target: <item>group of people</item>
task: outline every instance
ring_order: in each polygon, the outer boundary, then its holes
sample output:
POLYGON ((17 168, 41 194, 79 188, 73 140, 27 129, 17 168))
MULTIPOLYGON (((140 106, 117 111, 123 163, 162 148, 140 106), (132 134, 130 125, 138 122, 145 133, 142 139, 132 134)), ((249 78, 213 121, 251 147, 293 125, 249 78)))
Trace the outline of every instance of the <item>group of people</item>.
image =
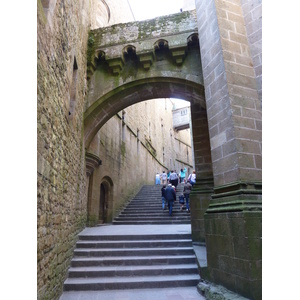
MULTIPOLYGON (((180 183, 185 183, 186 181, 186 173, 187 169, 185 167, 183 170, 182 168, 178 174, 176 171, 177 170, 168 171, 167 174, 164 170, 162 173, 162 174, 157 173, 155 179, 155 184, 159 185, 160 184, 167 185, 165 184, 170 184, 176 188, 179 182, 180 183)), ((196 174, 194 170, 188 177, 187 181, 189 181, 192 185, 193 186, 195 184, 196 180, 196 174)))
MULTIPOLYGON (((166 186, 165 183, 161 189, 162 203, 162 208, 163 210, 167 207, 165 206, 168 205, 169 215, 172 216, 173 207, 174 203, 176 200, 176 187, 170 183, 169 182, 166 186)), ((192 189, 192 185, 189 179, 184 184, 183 195, 182 193, 179 197, 180 210, 183 210, 184 205, 184 201, 186 204, 186 211, 190 213, 189 200, 189 196, 192 189)))

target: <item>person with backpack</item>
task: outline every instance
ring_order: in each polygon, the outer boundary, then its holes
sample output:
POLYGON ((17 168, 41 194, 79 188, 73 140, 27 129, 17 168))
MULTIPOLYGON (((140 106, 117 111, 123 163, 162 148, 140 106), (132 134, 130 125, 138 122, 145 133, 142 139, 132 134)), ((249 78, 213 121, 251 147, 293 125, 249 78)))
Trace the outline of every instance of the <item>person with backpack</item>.
POLYGON ((165 196, 165 193, 166 185, 163 185, 163 187, 161 189, 162 205, 162 208, 164 211, 166 202, 165 196))
POLYGON ((189 175, 188 180, 192 186, 196 183, 196 173, 194 169, 193 172, 193 173, 189 175))
POLYGON ((176 172, 176 169, 175 171, 173 170, 172 169, 169 180, 171 185, 174 185, 175 187, 176 188, 178 184, 178 176, 176 172))
POLYGON ((166 186, 165 195, 165 199, 167 200, 169 209, 169 215, 172 216, 172 214, 173 204, 176 199, 176 194, 174 189, 171 184, 168 184, 167 188, 166 186))

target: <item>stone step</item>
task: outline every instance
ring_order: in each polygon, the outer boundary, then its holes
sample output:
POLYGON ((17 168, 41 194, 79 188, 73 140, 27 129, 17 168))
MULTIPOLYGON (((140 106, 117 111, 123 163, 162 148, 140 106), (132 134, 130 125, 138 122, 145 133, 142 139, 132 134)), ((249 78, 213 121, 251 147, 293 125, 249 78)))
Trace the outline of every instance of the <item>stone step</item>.
MULTIPOLYGON (((125 207, 122 212, 127 211, 133 210, 148 211, 152 210, 153 212, 157 211, 162 210, 162 203, 161 201, 158 203, 153 203, 145 205, 136 204, 132 204, 125 207)), ((180 208, 179 202, 175 202, 173 205, 173 209, 180 208)), ((168 203, 165 203, 165 205, 168 205, 168 203)))
MULTIPOLYGON (((141 217, 149 217, 147 218, 155 217, 153 218, 162 217, 167 217, 168 215, 168 211, 167 209, 163 210, 161 209, 160 211, 153 213, 150 217, 148 212, 142 212, 144 213, 138 212, 134 212, 122 213, 121 212, 117 218, 122 217, 134 217, 132 218, 141 217)), ((190 214, 187 213, 185 209, 181 211, 173 211, 174 216, 178 216, 182 217, 189 218, 190 214)))
POLYGON ((79 241, 76 243, 76 247, 79 248, 113 248, 111 247, 118 248, 147 248, 152 247, 150 248, 159 247, 186 247, 191 246, 192 240, 188 239, 186 240, 159 240, 127 241, 79 241))
MULTIPOLYGON (((148 205, 134 205, 128 206, 125 208, 124 208, 122 212, 127 211, 133 210, 137 210, 141 212, 141 213, 147 211, 153 211, 153 212, 162 210, 162 202, 160 202, 160 203, 148 205)), ((173 209, 178 210, 180 209, 180 207, 179 203, 175 202, 177 203, 173 204, 173 209)), ((166 207, 169 204, 165 203, 166 207)))
POLYGON ((77 267, 75 268, 71 267, 68 272, 69 278, 77 278, 82 277, 86 278, 99 277, 126 276, 154 276, 169 275, 192 274, 198 274, 198 268, 197 264, 182 264, 180 265, 169 265, 163 266, 159 265, 141 266, 143 265, 133 266, 108 266, 100 267, 102 266, 84 267, 77 267))
MULTIPOLYGON (((114 219, 114 221, 123 220, 137 220, 135 221, 144 220, 155 221, 162 220, 166 220, 166 217, 169 221, 169 214, 167 213, 164 215, 152 216, 145 216, 135 215, 137 216, 131 215, 120 215, 114 219)), ((190 215, 186 213, 182 214, 175 214, 173 211, 173 220, 178 220, 183 219, 181 220, 189 219, 190 221, 190 215)))
POLYGON ((74 256, 84 256, 88 257, 97 256, 101 256, 105 257, 110 256, 130 256, 134 255, 138 256, 153 255, 190 255, 194 254, 193 247, 168 247, 160 248, 155 248, 124 248, 126 249, 118 248, 107 248, 103 249, 85 248, 80 249, 76 248, 74 251, 74 256))
POLYGON ((98 278, 68 278, 65 282, 64 287, 64 291, 69 291, 74 290, 78 291, 93 290, 121 289, 131 289, 152 288, 177 287, 196 286, 200 279, 200 276, 197 274, 193 274, 189 275, 148 276, 119 277, 117 276, 113 277, 98 278))
MULTIPOLYGON (((161 209, 153 212, 149 211, 144 211, 142 215, 140 212, 141 211, 135 210, 127 212, 123 212, 118 215, 115 219, 121 216, 123 216, 130 215, 134 217, 138 217, 147 216, 147 217, 154 216, 152 217, 158 216, 163 217, 167 217, 169 216, 169 212, 168 209, 163 210, 161 209)), ((184 210, 181 211, 180 209, 173 209, 173 211, 172 212, 174 216, 181 216, 181 217, 185 216, 190 216, 190 214, 186 211, 185 207, 184 210)))
POLYGON ((172 217, 170 217, 170 220, 152 221, 146 221, 148 220, 140 221, 113 221, 112 224, 115 225, 156 225, 173 224, 190 224, 190 220, 189 219, 185 220, 172 220, 172 217))
MULTIPOLYGON (((148 211, 154 212, 161 211, 162 209, 162 203, 156 203, 158 204, 142 205, 136 204, 138 205, 133 204, 129 206, 128 206, 121 212, 127 212, 131 210, 137 210, 141 212, 150 212, 148 211)), ((178 203, 175 203, 173 207, 173 210, 178 210, 179 212, 180 206, 178 203)), ((165 203, 166 207, 169 204, 165 203)))
POLYGON ((126 266, 149 265, 160 265, 160 266, 176 264, 178 265, 183 264, 192 264, 196 263, 196 258, 195 254, 191 255, 161 256, 154 256, 150 255, 146 256, 128 256, 122 257, 124 256, 104 257, 74 257, 71 262, 71 267, 78 267, 99 266, 126 266))
POLYGON ((105 241, 117 241, 115 240, 121 241, 125 241, 132 240, 136 241, 151 240, 151 239, 156 240, 173 240, 177 239, 181 240, 186 239, 191 239, 191 234, 187 233, 169 234, 144 234, 141 232, 139 233, 137 227, 136 234, 120 235, 89 235, 83 234, 85 235, 79 235, 79 240, 89 240, 100 241, 98 240, 105 241))
MULTIPOLYGON (((140 218, 119 218, 113 221, 113 225, 116 225, 117 223, 124 222, 130 222, 135 224, 131 224, 131 225, 145 223, 149 223, 148 226, 151 222, 152 224, 156 223, 156 225, 161 224, 175 224, 179 222, 190 222, 190 218, 176 217, 172 216, 171 218, 168 214, 168 217, 160 218, 146 219, 140 218), (171 219, 166 219, 169 218, 171 219)), ((148 224, 143 224, 146 225, 148 224)))

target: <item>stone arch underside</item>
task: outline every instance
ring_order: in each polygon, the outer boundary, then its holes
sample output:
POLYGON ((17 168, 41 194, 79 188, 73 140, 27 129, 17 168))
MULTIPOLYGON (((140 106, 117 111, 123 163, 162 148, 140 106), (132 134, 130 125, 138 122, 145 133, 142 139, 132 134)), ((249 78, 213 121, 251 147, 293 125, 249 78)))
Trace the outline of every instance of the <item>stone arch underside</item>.
POLYGON ((142 101, 158 98, 179 98, 191 102, 191 105, 196 104, 205 109, 205 102, 204 89, 203 85, 184 79, 169 77, 156 77, 152 78, 145 78, 129 82, 117 87, 103 95, 86 110, 84 120, 84 132, 85 146, 87 148, 95 135, 106 122, 114 115, 124 108, 142 101))

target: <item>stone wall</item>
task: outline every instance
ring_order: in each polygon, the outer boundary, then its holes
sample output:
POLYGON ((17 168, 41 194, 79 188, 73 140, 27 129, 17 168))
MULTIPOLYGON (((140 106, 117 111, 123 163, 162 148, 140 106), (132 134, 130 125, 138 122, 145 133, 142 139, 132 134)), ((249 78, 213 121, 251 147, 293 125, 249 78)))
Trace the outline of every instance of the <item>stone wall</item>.
MULTIPOLYGON (((114 199, 117 199, 109 209, 109 218, 113 217, 117 209, 143 182, 154 183, 155 172, 163 170, 162 141, 155 138, 161 130, 161 124, 153 130, 151 141, 157 150, 157 160, 147 145, 144 137, 149 125, 145 125, 144 119, 148 120, 148 112, 152 116, 161 116, 151 108, 146 114, 145 103, 139 105, 144 114, 140 114, 139 125, 135 123, 136 108, 128 108, 126 124, 126 141, 122 142, 122 111, 116 116, 96 135, 96 154, 102 158, 103 164, 88 178, 86 174, 85 146, 83 136, 83 118, 88 85, 86 73, 88 36, 90 26, 96 26, 95 14, 90 13, 97 10, 95 1, 69 1, 57 0, 43 1, 39 0, 37 14, 37 178, 37 270, 38 276, 37 287, 38 299, 58 299, 60 295, 74 249, 78 234, 86 225, 88 213, 88 192, 93 198, 93 191, 88 191, 93 182, 99 196, 100 182, 105 182, 115 188, 114 199), (139 175, 143 175, 138 185, 132 187, 129 183, 136 179, 136 158, 140 156, 133 155, 133 149, 137 149, 137 127, 139 127, 141 136, 140 149, 142 153, 140 160, 139 175), (142 173, 143 167, 148 172, 142 173), (131 175, 127 178, 129 169, 131 175), (118 182, 119 177, 124 179, 118 182)), ((166 148, 166 156, 173 156, 172 147, 177 147, 182 139, 185 144, 189 142, 179 134, 174 133, 172 142, 166 148)), ((157 123, 157 119, 149 121, 153 126, 157 123)), ((172 158, 176 166, 182 165, 172 158)), ((183 161, 184 157, 178 156, 183 161)))
POLYGON ((256 77, 257 88, 259 95, 261 101, 262 99, 262 50, 261 52, 262 46, 262 0, 241 0, 242 7, 244 16, 246 29, 251 52, 254 69, 256 77))
POLYGON ((87 211, 86 194, 85 153, 83 141, 83 115, 84 101, 87 90, 86 73, 86 54, 90 12, 89 2, 85 1, 38 1, 37 22, 37 146, 37 264, 38 280, 37 285, 38 299, 57 299, 62 291, 62 287, 73 252, 73 248, 77 238, 77 233, 81 231, 86 221, 87 211), (47 13, 45 3, 51 7, 51 13, 47 13))
POLYGON ((203 71, 211 147, 211 153, 214 171, 214 180, 216 186, 240 180, 261 181, 261 167, 261 103, 259 99, 253 62, 252 58, 240 1, 219 1, 215 3, 207 1, 197 1, 197 11, 199 34, 203 71))

